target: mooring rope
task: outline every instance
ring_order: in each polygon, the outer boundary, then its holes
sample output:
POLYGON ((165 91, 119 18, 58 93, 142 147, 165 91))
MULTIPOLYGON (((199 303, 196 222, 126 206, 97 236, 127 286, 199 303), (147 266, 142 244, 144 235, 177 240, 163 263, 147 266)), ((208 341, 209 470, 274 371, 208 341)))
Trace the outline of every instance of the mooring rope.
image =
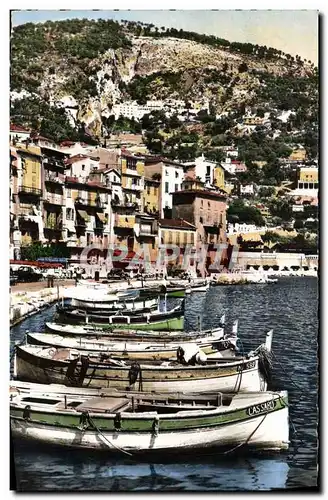
POLYGON ((276 355, 275 356, 273 352, 272 354, 274 358, 277 362, 284 373, 288 378, 291 383, 297 388, 302 391, 302 388, 295 383, 291 377, 290 379, 290 377, 286 371, 283 367, 283 366, 280 362, 276 355))
POLYGON ((133 456, 133 454, 121 448, 110 441, 102 432, 97 426, 91 417, 88 411, 85 416, 86 416, 88 421, 91 425, 105 440, 108 443, 119 451, 127 455, 132 456, 133 456))
MULTIPOLYGON (((251 433, 248 437, 245 442, 239 444, 227 451, 222 453, 224 455, 226 455, 242 447, 247 445, 249 441, 262 424, 269 413, 269 409, 268 408, 265 414, 262 419, 256 427, 251 433)), ((272 401, 274 401, 274 397, 272 397, 272 401)), ((280 394, 279 397, 280 399, 280 394)))

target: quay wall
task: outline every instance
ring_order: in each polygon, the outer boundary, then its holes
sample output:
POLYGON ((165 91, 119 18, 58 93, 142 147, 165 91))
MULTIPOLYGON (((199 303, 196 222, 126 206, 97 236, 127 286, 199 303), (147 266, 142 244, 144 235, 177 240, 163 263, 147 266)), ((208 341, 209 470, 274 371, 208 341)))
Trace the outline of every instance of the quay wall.
POLYGON ((299 253, 281 253, 239 252, 237 258, 237 264, 242 267, 252 266, 256 265, 261 267, 266 266, 272 267, 273 266, 278 266, 282 271, 286 266, 289 270, 293 266, 305 267, 306 266, 310 269, 318 269, 318 255, 307 255, 299 253))
POLYGON ((49 306, 54 302, 63 297, 67 287, 60 286, 53 288, 47 288, 32 292, 25 291, 15 292, 11 291, 10 298, 10 326, 13 326, 29 316, 35 314, 41 310, 49 306))

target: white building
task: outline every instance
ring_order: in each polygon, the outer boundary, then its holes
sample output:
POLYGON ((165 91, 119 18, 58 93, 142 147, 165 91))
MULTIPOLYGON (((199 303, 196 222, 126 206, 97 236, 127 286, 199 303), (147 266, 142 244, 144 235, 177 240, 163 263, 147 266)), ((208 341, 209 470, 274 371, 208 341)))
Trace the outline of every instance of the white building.
POLYGON ((209 111, 209 102, 206 98, 201 101, 190 102, 190 108, 187 109, 185 101, 181 100, 168 99, 166 100, 148 100, 145 105, 140 105, 135 101, 125 101, 125 102, 113 105, 111 112, 115 117, 116 121, 121 116, 131 119, 133 118, 138 121, 141 120, 144 115, 149 114, 155 111, 164 111, 167 117, 169 117, 176 113, 183 122, 186 118, 185 115, 194 116, 201 110, 209 111))
POLYGON ((91 171, 97 169, 99 165, 99 160, 93 159, 86 155, 78 154, 71 157, 66 161, 66 165, 70 167, 69 170, 67 168, 67 175, 74 177, 83 178, 87 179, 91 171))
POLYGON ((20 141, 24 141, 30 137, 30 130, 28 130, 23 127, 17 125, 11 124, 10 127, 10 141, 15 140, 20 141))
POLYGON ((316 199, 318 198, 318 167, 314 166, 309 167, 300 167, 300 173, 297 188, 294 190, 289 192, 288 195, 293 197, 298 196, 303 196, 316 199))
POLYGON ((243 195, 253 195, 255 190, 254 189, 254 184, 249 184, 245 185, 240 185, 240 194, 243 195))
POLYGON ((238 233, 239 234, 243 233, 243 234, 247 233, 262 232, 267 230, 266 226, 260 227, 255 226, 257 225, 242 223, 237 223, 233 224, 228 222, 227 227, 227 234, 230 235, 238 233))
MULTIPOLYGON (((214 187, 215 170, 218 165, 215 163, 205 159, 204 155, 198 157, 192 162, 184 162, 184 165, 187 166, 193 167, 194 173, 194 177, 200 179, 204 183, 206 188, 214 187)), ((188 171, 187 174, 188 176, 188 171)))

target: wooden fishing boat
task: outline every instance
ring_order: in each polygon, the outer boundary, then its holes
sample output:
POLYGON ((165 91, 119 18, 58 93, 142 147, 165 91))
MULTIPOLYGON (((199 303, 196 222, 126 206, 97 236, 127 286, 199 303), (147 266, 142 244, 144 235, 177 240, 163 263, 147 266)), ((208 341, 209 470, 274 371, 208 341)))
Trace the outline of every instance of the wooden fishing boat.
MULTIPOLYGON (((189 344, 191 342, 162 342, 160 338, 155 342, 139 342, 132 339, 126 341, 114 342, 110 340, 91 338, 61 336, 47 333, 26 333, 28 343, 35 345, 49 346, 59 348, 65 348, 78 349, 79 351, 100 352, 104 352, 112 356, 120 356, 124 358, 151 359, 172 359, 176 358, 178 348, 189 344)), ((233 356, 236 350, 237 337, 228 338, 228 336, 222 337, 221 333, 215 335, 210 335, 195 341, 194 345, 208 355, 218 353, 222 356, 233 356)))
POLYGON ((207 284, 200 286, 191 286, 190 289, 190 293, 201 292, 205 292, 210 288, 210 284, 208 282, 207 284))
POLYGON ((113 303, 107 307, 100 307, 78 306, 71 304, 57 304, 56 310, 60 315, 64 315, 67 313, 73 312, 77 310, 82 311, 86 314, 91 315, 110 316, 115 314, 119 312, 124 312, 125 315, 141 314, 157 310, 159 306, 159 302, 158 298, 151 298, 153 299, 139 300, 134 302, 132 301, 128 303, 122 302, 113 303))
MULTIPOLYGON (((123 329, 125 330, 116 329, 110 330, 99 327, 95 328, 92 324, 84 325, 76 325, 56 323, 46 322, 45 325, 47 331, 65 336, 77 336, 85 338, 92 337, 100 339, 107 339, 111 340, 116 339, 136 339, 139 341, 156 341, 168 342, 173 340, 176 341, 194 341, 194 339, 202 338, 205 336, 220 334, 223 338, 224 334, 224 329, 220 327, 207 330, 192 331, 188 332, 180 331, 162 331, 148 330, 123 329)), ((233 328, 237 336, 237 322, 233 328)))
POLYGON ((127 454, 131 456, 144 453, 178 453, 194 451, 207 451, 219 448, 234 451, 242 447, 251 450, 277 450, 287 449, 289 444, 288 405, 288 396, 286 391, 276 392, 254 392, 250 393, 203 395, 183 395, 111 393, 94 396, 70 393, 70 388, 64 394, 48 385, 49 391, 32 389, 18 392, 14 386, 10 393, 10 420, 13 437, 73 448, 103 450, 107 452, 127 454))
POLYGON ((261 346, 255 351, 244 357, 238 356, 230 358, 209 359, 198 365, 186 365, 176 361, 158 361, 154 360, 140 364, 129 360, 114 360, 104 353, 92 353, 66 348, 42 347, 30 345, 16 346, 14 369, 14 377, 23 380, 42 383, 56 383, 84 387, 95 387, 116 388, 122 390, 134 389, 138 387, 144 391, 156 391, 171 392, 181 391, 201 393, 215 391, 229 392, 266 390, 267 384, 270 377, 270 366, 267 355, 271 348, 272 331, 267 335, 266 347, 261 346))
POLYGON ((108 313, 114 312, 119 310, 136 311, 141 311, 150 310, 158 307, 159 301, 157 297, 130 297, 128 298, 116 297, 115 300, 102 300, 94 298, 94 300, 71 299, 70 303, 65 305, 64 307, 74 309, 83 309, 91 312, 108 313))
POLYGON ((60 319, 70 323, 84 324, 93 323, 96 327, 99 326, 109 329, 118 328, 130 328, 131 326, 135 329, 148 330, 183 330, 184 314, 184 304, 182 299, 182 303, 169 311, 159 311, 137 314, 122 315, 118 314, 109 315, 97 314, 94 313, 88 314, 84 311, 78 309, 71 311, 60 309, 59 315, 60 319))
POLYGON ((186 288, 178 288, 180 287, 173 288, 169 287, 166 289, 166 293, 167 297, 176 297, 180 298, 185 297, 186 288))

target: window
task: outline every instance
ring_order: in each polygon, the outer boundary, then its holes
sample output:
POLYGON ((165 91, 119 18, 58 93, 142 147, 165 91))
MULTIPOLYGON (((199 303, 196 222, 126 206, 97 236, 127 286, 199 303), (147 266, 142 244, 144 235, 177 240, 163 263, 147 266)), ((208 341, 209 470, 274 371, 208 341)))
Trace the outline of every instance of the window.
POLYGON ((184 233, 184 244, 186 245, 187 244, 188 234, 186 230, 184 233))
POLYGON ((169 183, 167 182, 165 182, 165 193, 169 193, 169 183))
POLYGON ((203 200, 201 200, 201 206, 203 206, 203 200))
POLYGON ((303 183, 299 182, 299 189, 303 189, 303 183))
POLYGON ((168 176, 169 174, 167 169, 165 169, 165 175, 168 176))
POLYGON ((147 186, 147 194, 150 195, 150 186, 147 186))
POLYGON ((85 165, 83 163, 82 165, 82 171, 86 170, 85 169, 85 165))
POLYGON ((175 171, 175 178, 178 178, 179 176, 179 175, 178 171, 175 171))
POLYGON ((318 189, 318 183, 314 183, 314 188, 317 189, 318 189))
POLYGON ((210 207, 211 206, 209 200, 208 203, 208 207, 210 207))
POLYGON ((176 244, 179 245, 180 245, 180 232, 177 231, 176 236, 176 244))
POLYGON ((36 167, 37 165, 35 161, 33 161, 32 164, 32 173, 36 173, 36 167))
POLYGON ((175 191, 178 191, 179 189, 179 185, 177 184, 175 184, 175 191))
POLYGON ((203 217, 200 217, 199 221, 200 219, 200 223, 203 223, 203 217))
POLYGON ((74 212, 72 208, 67 208, 66 211, 66 219, 68 220, 72 220, 73 222, 74 218, 74 212))
POLYGON ((308 183, 304 183, 304 189, 308 189, 308 183))
POLYGON ((309 189, 313 189, 313 183, 309 183, 309 189))
POLYGON ((132 158, 128 158, 127 161, 127 168, 131 169, 132 170, 136 170, 136 160, 132 158))
POLYGON ((190 233, 190 241, 191 245, 194 245, 194 233, 190 233))
POLYGON ((207 166, 207 175, 210 175, 210 166, 207 166))

